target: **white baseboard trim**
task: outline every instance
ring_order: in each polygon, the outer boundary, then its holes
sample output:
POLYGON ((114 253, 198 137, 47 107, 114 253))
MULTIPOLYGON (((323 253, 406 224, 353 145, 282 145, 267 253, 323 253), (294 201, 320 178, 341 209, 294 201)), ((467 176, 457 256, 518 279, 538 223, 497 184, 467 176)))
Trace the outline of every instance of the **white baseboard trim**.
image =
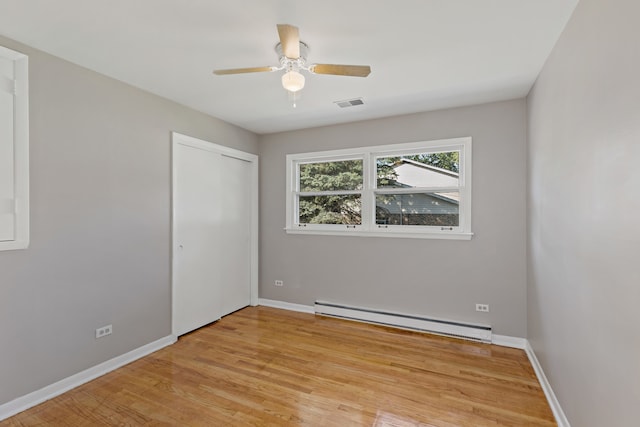
POLYGON ((283 309, 287 310, 307 313, 311 314, 315 313, 314 307, 305 305, 274 300, 259 298, 259 305, 275 308, 283 309))
POLYGON ((10 417, 46 401, 105 374, 123 366, 176 342, 177 337, 170 335, 138 348, 97 365, 28 394, 1 405, 0 406, 0 421, 10 417))
POLYGON ((493 334, 492 339, 492 344, 505 347, 520 349, 525 350, 527 344, 527 340, 523 338, 515 337, 500 335, 493 334))
POLYGON ((523 338, 505 336, 497 335, 493 335, 493 344, 508 347, 524 350, 532 366, 543 391, 556 420, 558 427, 570 427, 570 424, 560 405, 542 368, 528 340, 523 338))
POLYGON ((540 364, 530 343, 527 340, 526 344, 525 351, 540 383, 549 404, 559 427, 571 427, 569 422, 564 412, 561 407, 559 402, 540 364))

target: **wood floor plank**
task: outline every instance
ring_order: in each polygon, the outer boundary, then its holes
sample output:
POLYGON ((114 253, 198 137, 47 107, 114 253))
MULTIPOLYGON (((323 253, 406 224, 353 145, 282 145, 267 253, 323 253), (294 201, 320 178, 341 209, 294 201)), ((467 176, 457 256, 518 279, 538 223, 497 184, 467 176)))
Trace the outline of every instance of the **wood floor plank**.
POLYGON ((264 307, 248 307, 180 338, 177 343, 4 421, 0 426, 94 426, 106 425, 191 426, 284 426, 295 425, 318 426, 434 427, 471 426, 555 426, 554 418, 524 351, 455 339, 264 307))

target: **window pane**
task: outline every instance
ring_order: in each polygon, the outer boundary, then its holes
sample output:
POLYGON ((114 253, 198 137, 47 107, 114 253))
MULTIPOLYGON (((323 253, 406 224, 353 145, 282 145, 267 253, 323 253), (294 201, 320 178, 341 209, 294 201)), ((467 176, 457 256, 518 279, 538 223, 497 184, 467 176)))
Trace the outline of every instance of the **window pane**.
POLYGON ((401 225, 444 226, 459 226, 459 192, 431 192, 429 193, 394 194, 376 194, 376 224, 401 225))
POLYGON ((336 196, 299 196, 299 223, 304 224, 334 224, 359 225, 362 223, 361 216, 361 195, 338 195, 336 196))
POLYGON ((363 169, 362 160, 348 160, 342 161, 300 164, 300 192, 326 191, 361 190, 363 186, 363 169))
POLYGON ((448 152, 426 153, 391 157, 376 158, 377 182, 377 188, 383 188, 395 187, 402 188, 427 187, 457 187, 459 183, 459 151, 452 151, 448 152))

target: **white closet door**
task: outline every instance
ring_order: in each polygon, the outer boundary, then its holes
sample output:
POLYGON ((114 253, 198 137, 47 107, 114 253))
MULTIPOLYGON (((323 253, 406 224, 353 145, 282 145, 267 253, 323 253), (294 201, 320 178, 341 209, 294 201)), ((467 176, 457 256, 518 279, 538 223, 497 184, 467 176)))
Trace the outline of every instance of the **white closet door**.
POLYGON ((221 210, 216 196, 220 190, 220 179, 221 155, 214 152, 180 144, 175 147, 174 154, 174 274, 173 311, 174 333, 180 335, 212 322, 220 318, 222 309, 219 289, 222 264, 220 239, 221 223, 221 210))
POLYGON ((226 156, 222 156, 223 183, 220 193, 220 205, 222 209, 222 227, 220 235, 223 247, 222 252, 223 267, 221 271, 222 293, 222 315, 226 315, 250 304, 251 296, 250 288, 251 284, 251 267, 249 262, 250 256, 251 192, 246 190, 251 189, 251 163, 244 160, 226 156))
POLYGON ((257 242, 257 211, 257 156, 180 135, 174 133, 173 174, 173 331, 178 336, 214 321, 225 315, 251 304, 252 299, 257 300, 256 258, 257 242))

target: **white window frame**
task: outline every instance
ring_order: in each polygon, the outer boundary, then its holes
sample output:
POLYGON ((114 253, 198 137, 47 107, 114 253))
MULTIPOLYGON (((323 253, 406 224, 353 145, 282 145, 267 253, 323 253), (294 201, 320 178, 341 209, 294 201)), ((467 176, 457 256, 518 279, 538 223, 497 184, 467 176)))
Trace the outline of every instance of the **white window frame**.
MULTIPOLYGON (((449 139, 396 144, 307 153, 291 154, 286 157, 287 174, 286 179, 286 233, 293 234, 341 235, 348 236, 390 237, 440 239, 470 240, 473 235, 471 228, 472 137, 462 137, 449 139), (375 223, 375 194, 388 193, 393 194, 423 192, 434 190, 442 191, 442 187, 435 188, 389 189, 377 189, 376 158, 397 156, 420 153, 456 151, 460 151, 459 186, 455 188, 460 193, 459 210, 459 226, 453 227, 402 225, 379 225, 375 223), (299 224, 298 219, 298 196, 310 194, 299 192, 299 170, 301 164, 363 159, 363 191, 339 191, 335 194, 362 193, 362 225, 324 224, 299 224)), ((321 192, 327 196, 335 192, 321 192)))
MULTIPOLYGON (((311 192, 305 192, 295 191, 295 195, 303 196, 324 195, 322 196, 359 194, 364 197, 365 176, 366 160, 363 155, 357 153, 354 155, 347 154, 343 155, 331 155, 316 157, 307 157, 295 162, 294 178, 296 185, 296 190, 299 186, 298 178, 300 171, 300 165, 311 163, 322 163, 338 161, 361 160, 363 163, 363 190, 345 190, 333 191, 311 192)), ((354 231, 363 231, 364 219, 362 217, 362 225, 326 224, 298 224, 296 218, 294 221, 299 229, 318 230, 340 232, 346 229, 354 231)), ((298 197, 294 197, 293 200, 295 212, 298 212, 298 197)))
POLYGON ((26 249, 29 244, 29 102, 28 79, 28 58, 25 54, 0 46, 0 56, 14 62, 14 79, 13 83, 14 95, 14 191, 13 203, 15 216, 14 227, 15 234, 13 240, 0 241, 0 250, 26 249))

